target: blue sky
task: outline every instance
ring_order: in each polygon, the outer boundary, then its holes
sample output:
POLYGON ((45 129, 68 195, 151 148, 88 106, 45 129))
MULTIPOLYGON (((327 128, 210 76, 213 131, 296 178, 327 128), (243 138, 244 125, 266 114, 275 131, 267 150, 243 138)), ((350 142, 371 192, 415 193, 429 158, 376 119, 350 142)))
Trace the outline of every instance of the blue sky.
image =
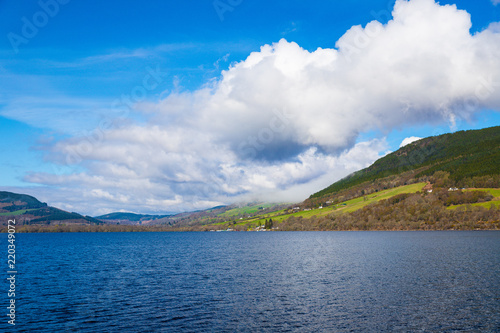
POLYGON ((55 206, 94 215, 119 210, 149 213, 163 213, 203 208, 243 200, 297 201, 399 147, 404 138, 435 135, 458 130, 500 125, 497 87, 499 82, 498 43, 500 12, 498 1, 441 1, 437 4, 430 0, 401 1, 397 16, 392 13, 395 1, 248 1, 244 0, 190 1, 23 1, 0 1, 0 147, 0 189, 32 194, 55 206))

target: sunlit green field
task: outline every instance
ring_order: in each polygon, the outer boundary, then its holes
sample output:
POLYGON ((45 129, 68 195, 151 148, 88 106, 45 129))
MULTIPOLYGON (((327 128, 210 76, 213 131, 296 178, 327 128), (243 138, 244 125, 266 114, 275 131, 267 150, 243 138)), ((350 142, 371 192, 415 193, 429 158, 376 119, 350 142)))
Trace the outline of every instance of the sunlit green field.
POLYGON ((446 208, 449 209, 456 209, 460 207, 471 206, 476 206, 483 207, 489 209, 493 203, 497 208, 500 204, 500 189, 494 188, 486 188, 482 189, 469 189, 465 191, 478 190, 489 192, 489 193, 494 196, 494 199, 490 201, 478 203, 469 204, 453 205, 452 205, 446 208))
POLYGON ((29 211, 36 210, 34 209, 24 209, 20 210, 11 212, 1 213, 0 212, 0 216, 15 216, 23 214, 29 211))
POLYGON ((271 204, 261 204, 250 206, 243 207, 239 208, 235 208, 227 211, 219 215, 221 217, 226 217, 228 218, 241 215, 254 214, 258 212, 263 208, 263 209, 271 207, 275 205, 276 204, 269 203, 271 204))

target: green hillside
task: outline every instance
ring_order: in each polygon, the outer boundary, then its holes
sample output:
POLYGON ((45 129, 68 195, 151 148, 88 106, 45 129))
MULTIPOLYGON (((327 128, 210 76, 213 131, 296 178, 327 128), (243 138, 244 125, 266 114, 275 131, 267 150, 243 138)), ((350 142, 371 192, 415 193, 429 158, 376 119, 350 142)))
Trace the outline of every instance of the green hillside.
POLYGON ((280 210, 263 215, 259 215, 237 221, 236 226, 245 226, 248 228, 253 228, 259 225, 264 225, 265 221, 270 218, 275 222, 279 223, 293 217, 308 219, 314 217, 325 217, 333 213, 342 213, 353 212, 373 203, 393 197, 400 194, 406 194, 415 193, 422 190, 426 183, 415 183, 417 184, 407 185, 382 191, 369 195, 349 200, 332 205, 319 208, 302 210, 294 212, 289 210, 280 210))
POLYGON ((378 160, 369 167, 354 173, 347 177, 312 195, 311 198, 317 198, 365 183, 410 171, 415 171, 413 178, 433 174, 437 171, 448 172, 451 180, 458 182, 467 178, 491 175, 498 175, 500 171, 500 126, 477 130, 463 131, 426 138, 412 143, 378 160))
POLYGON ((25 194, 21 194, 3 191, 0 191, 0 224, 4 224, 11 218, 15 218, 23 224, 28 225, 49 225, 52 223, 61 223, 68 222, 73 223, 96 224, 102 224, 102 222, 89 216, 83 216, 77 213, 65 211, 57 208, 51 207, 31 196, 25 194))

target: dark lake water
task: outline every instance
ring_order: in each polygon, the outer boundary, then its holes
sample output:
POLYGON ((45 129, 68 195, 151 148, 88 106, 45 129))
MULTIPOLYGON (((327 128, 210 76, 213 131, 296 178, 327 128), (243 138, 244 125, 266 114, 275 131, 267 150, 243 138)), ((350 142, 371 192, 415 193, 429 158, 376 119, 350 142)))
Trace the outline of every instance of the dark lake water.
MULTIPOLYGON (((256 233, 233 232, 179 233, 95 233, 17 234, 17 306, 15 331, 7 323, 6 309, 0 326, 0 331, 37 332, 343 332, 356 331, 451 332, 455 331, 500 332, 500 232, 478 231, 474 232, 278 232, 256 233)), ((2 305, 7 306, 7 284, 3 278, 2 305)), ((7 260, 7 235, 3 234, 0 244, 7 260)))

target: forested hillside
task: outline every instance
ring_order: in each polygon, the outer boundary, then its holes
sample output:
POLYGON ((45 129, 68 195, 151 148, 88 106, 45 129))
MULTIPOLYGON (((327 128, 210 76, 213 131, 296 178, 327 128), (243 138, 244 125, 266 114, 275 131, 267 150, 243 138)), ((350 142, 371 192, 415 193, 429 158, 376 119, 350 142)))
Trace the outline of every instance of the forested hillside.
POLYGON ((315 198, 341 191, 366 182, 372 182, 393 175, 398 175, 410 171, 411 177, 416 178, 433 175, 437 171, 449 172, 449 179, 453 181, 458 185, 463 185, 465 179, 469 178, 493 175, 498 175, 500 171, 500 126, 478 130, 462 131, 454 133, 425 138, 410 144, 378 160, 374 164, 347 177, 312 195, 311 198, 315 198))

